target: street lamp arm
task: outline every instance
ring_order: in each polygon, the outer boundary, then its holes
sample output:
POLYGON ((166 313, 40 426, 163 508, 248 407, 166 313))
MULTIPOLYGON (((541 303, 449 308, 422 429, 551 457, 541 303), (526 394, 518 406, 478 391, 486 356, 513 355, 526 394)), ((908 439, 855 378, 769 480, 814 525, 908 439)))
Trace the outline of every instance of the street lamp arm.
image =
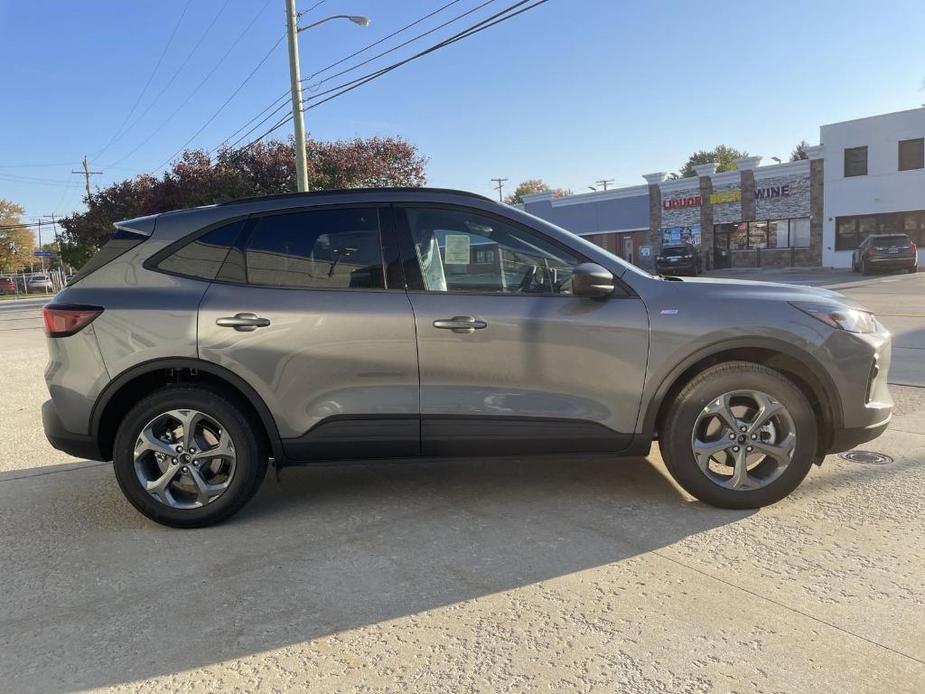
POLYGON ((297 32, 299 33, 318 26, 329 21, 337 19, 347 19, 361 26, 368 26, 370 22, 369 18, 363 16, 343 15, 334 15, 314 22, 303 27, 298 27, 297 32))

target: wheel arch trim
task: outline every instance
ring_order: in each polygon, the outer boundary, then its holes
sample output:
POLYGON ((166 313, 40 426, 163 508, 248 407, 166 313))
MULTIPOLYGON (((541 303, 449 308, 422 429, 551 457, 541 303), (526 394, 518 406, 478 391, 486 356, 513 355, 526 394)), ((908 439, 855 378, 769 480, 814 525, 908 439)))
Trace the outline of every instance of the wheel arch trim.
POLYGON ((662 408, 664 399, 685 372, 699 362, 727 351, 746 349, 755 349, 780 353, 804 363, 821 385, 827 404, 831 410, 833 430, 840 428, 843 421, 843 414, 840 396, 834 382, 819 360, 807 351, 781 339, 770 337, 745 337, 725 339, 703 346, 679 362, 662 378, 650 399, 644 405, 645 409, 641 416, 642 434, 654 434, 658 416, 662 408))
POLYGON ((127 369, 110 381, 97 398, 91 411, 90 426, 90 434, 94 440, 99 440, 102 419, 107 407, 112 400, 127 384, 141 376, 163 370, 173 370, 194 369, 221 380, 242 395, 257 413, 265 430, 275 459, 282 460, 283 455, 278 428, 270 410, 257 391, 241 377, 224 367, 196 358, 159 358, 137 364, 127 369))

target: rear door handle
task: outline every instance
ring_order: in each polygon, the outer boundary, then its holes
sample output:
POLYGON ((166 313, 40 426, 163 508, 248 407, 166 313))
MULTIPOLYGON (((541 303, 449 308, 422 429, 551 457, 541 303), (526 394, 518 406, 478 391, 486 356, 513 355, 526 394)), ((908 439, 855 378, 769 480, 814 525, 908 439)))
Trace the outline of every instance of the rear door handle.
POLYGON ((268 318, 260 317, 253 313, 238 313, 231 317, 221 317, 216 320, 216 324, 221 327, 233 327, 236 331, 245 332, 250 332, 255 330, 259 327, 267 327, 272 323, 268 318))
POLYGON ((465 334, 474 332, 476 330, 487 328, 487 323, 472 316, 454 316, 453 318, 436 320, 432 323, 435 328, 452 330, 455 333, 465 334))

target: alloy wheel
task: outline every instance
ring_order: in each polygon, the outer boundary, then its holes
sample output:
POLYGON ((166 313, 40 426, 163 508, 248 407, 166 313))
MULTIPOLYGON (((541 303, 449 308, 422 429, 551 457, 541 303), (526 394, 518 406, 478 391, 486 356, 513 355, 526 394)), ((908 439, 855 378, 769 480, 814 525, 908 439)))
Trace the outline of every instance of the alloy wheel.
POLYGON ((234 443, 224 426, 214 417, 193 409, 175 409, 161 414, 148 422, 137 437, 133 454, 136 475, 144 490, 161 503, 176 509, 196 509, 213 502, 227 490, 233 479, 236 467, 236 457, 234 443))
POLYGON ((738 390, 725 393, 707 404, 699 414, 694 424, 691 441, 692 452, 699 468, 706 477, 719 486, 737 491, 748 491, 762 488, 779 478, 790 464, 797 441, 796 428, 793 419, 784 405, 767 394, 756 390, 738 390))

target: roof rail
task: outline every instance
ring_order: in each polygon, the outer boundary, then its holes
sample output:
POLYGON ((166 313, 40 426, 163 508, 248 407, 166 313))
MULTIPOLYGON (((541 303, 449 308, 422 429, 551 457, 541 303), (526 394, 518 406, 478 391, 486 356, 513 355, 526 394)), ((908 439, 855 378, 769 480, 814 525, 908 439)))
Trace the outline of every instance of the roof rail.
POLYGON ((319 197, 335 195, 344 195, 362 193, 416 193, 420 192, 450 194, 470 197, 491 202, 495 202, 490 198, 473 192, 452 189, 428 187, 380 187, 376 188, 354 188, 321 190, 306 192, 295 192, 245 197, 222 201, 216 204, 220 206, 252 202, 287 199, 299 197, 319 197))

